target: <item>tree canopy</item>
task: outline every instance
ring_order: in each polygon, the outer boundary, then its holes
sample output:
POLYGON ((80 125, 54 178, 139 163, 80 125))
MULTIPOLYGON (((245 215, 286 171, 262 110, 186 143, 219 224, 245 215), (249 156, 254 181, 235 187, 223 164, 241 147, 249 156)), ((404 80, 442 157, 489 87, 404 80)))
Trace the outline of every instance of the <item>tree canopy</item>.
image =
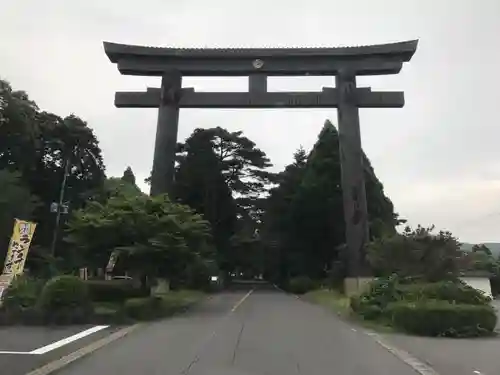
MULTIPOLYGON (((338 130, 327 120, 310 152, 301 147, 293 154, 293 161, 277 174, 267 154, 240 131, 232 132, 220 127, 197 129, 184 141, 177 144, 173 196, 150 197, 137 187, 135 173, 128 165, 121 176, 107 178, 98 140, 91 127, 74 113, 63 117, 39 109, 24 91, 14 90, 8 82, 0 81, 0 240, 4 245, 9 239, 14 217, 34 220, 38 225, 33 245, 34 253, 50 258, 47 250, 56 226, 54 213, 50 211, 51 203, 58 202, 62 187, 64 192, 63 203, 69 206, 69 212, 62 215, 61 232, 65 244, 56 255, 72 273, 79 267, 104 268, 112 252, 118 252, 121 270, 180 280, 198 274, 219 269, 228 274, 263 275, 274 280, 300 276, 320 279, 331 276, 340 280, 344 275, 345 226, 344 222, 338 130)), ((456 254, 457 239, 448 233, 431 234, 431 229, 421 227, 399 235, 395 228, 402 223, 374 170, 368 157, 363 154, 370 235, 369 257, 374 271, 381 274, 393 272, 426 273, 429 279, 447 272, 455 272, 460 265, 450 261, 456 254), (410 240, 413 247, 403 250, 410 240)), ((459 257, 464 264, 498 273, 498 263, 486 247, 477 245, 469 255, 459 257)))

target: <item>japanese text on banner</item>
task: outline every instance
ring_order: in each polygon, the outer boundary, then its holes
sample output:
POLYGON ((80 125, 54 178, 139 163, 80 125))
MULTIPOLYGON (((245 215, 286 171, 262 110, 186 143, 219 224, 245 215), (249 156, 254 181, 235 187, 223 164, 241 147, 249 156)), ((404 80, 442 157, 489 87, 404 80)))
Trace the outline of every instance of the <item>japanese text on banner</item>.
POLYGON ((3 274, 19 275, 23 272, 30 244, 33 237, 36 226, 36 223, 15 219, 14 230, 10 242, 3 271, 3 274))

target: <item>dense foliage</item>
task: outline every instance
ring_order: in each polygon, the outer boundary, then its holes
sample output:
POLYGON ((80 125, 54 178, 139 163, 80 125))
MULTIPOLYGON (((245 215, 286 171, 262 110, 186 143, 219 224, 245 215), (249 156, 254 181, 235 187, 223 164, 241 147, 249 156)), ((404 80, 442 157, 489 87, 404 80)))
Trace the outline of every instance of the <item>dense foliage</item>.
MULTIPOLYGON (((30 257, 26 266, 36 272, 47 265, 38 259, 49 256, 49 249, 54 230, 54 214, 50 212, 50 204, 58 201, 65 168, 67 166, 68 173, 63 201, 69 205, 70 210, 82 207, 91 193, 102 186, 104 178, 104 166, 98 142, 93 132, 84 121, 72 114, 63 118, 51 113, 40 110, 34 101, 30 100, 26 92, 14 90, 8 82, 0 80, 0 172, 0 184, 6 184, 10 187, 2 185, 2 219, 11 223, 0 222, 0 246, 3 252, 5 248, 5 235, 12 230, 12 215, 27 219, 31 219, 38 223, 30 257), (9 178, 8 172, 13 173, 9 178)), ((63 214, 63 224, 67 216, 63 214)))
MULTIPOLYGON (((268 273, 278 275, 281 280, 301 275, 306 275, 314 279, 321 279, 328 277, 334 280, 345 277, 344 258, 341 250, 345 240, 345 228, 343 212, 339 147, 339 139, 337 130, 328 120, 319 135, 317 141, 309 155, 301 148, 294 154, 294 162, 285 169, 277 178, 278 185, 272 189, 266 203, 262 233, 268 253, 267 266, 268 273)), ((392 203, 384 194, 382 185, 377 179, 367 158, 365 156, 365 174, 370 226, 373 238, 389 233, 394 233, 399 220, 394 212, 392 203)))
POLYGON ((415 279, 401 278, 395 275, 385 278, 378 278, 372 282, 367 290, 360 295, 351 297, 351 307, 353 311, 364 319, 381 322, 412 333, 433 336, 471 337, 490 333, 494 330, 496 323, 496 315, 489 298, 479 291, 458 280, 449 280, 432 283, 415 282, 415 279))
POLYGON ((93 314, 93 308, 88 288, 84 281, 77 277, 69 275, 65 275, 55 277, 46 283, 41 292, 38 302, 38 306, 44 320, 55 323, 83 323, 89 320, 87 318, 93 314))
POLYGON ((381 276, 388 276, 395 273, 402 277, 411 276, 422 276, 425 280, 432 281, 456 277, 460 269, 460 262, 462 254, 458 240, 449 232, 440 231, 436 234, 432 233, 434 227, 426 228, 419 226, 414 230, 408 227, 401 234, 397 233, 374 240, 367 247, 367 255, 370 263, 376 275, 381 276))
POLYGON ((212 249, 209 244, 210 238, 210 226, 200 215, 194 214, 189 207, 172 202, 165 196, 150 197, 145 195, 129 196, 124 195, 110 197, 106 203, 91 202, 83 209, 74 213, 68 226, 66 242, 78 250, 79 264, 91 267, 104 267, 113 251, 118 251, 120 259, 126 263, 126 268, 139 274, 153 277, 179 278, 186 272, 188 265, 200 258, 208 258, 212 256, 212 249))
POLYGON ((387 307, 387 313, 391 318, 394 326, 409 333, 428 336, 461 337, 471 337, 491 334, 495 328, 497 319, 496 313, 492 306, 486 305, 457 304, 438 300, 429 300, 424 302, 398 302, 391 304, 387 307))

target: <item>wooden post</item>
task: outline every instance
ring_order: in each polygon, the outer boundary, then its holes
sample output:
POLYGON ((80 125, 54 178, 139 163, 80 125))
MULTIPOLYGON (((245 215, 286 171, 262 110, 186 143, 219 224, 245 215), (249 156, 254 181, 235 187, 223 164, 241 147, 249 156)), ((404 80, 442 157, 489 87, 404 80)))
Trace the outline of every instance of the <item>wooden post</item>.
POLYGON ((359 111, 356 101, 356 78, 354 72, 342 71, 336 77, 336 86, 339 91, 340 98, 338 108, 339 141, 341 164, 341 176, 343 196, 343 204, 346 229, 346 236, 348 267, 348 278, 357 278, 361 276, 367 276, 367 270, 364 266, 364 246, 368 238, 368 216, 363 165, 363 156, 361 144, 359 116, 359 111))
POLYGON ((162 77, 161 94, 157 125, 154 154, 153 166, 151 180, 151 188, 150 193, 152 196, 166 193, 172 193, 173 184, 174 180, 175 156, 177 140, 179 113, 179 108, 178 104, 182 82, 182 77, 180 73, 176 71, 168 71, 162 77))

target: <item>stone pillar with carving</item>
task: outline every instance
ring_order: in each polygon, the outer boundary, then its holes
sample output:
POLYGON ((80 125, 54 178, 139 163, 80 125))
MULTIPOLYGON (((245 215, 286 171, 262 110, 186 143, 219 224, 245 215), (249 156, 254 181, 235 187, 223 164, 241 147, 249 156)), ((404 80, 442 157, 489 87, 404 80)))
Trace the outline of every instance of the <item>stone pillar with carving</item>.
POLYGON ((356 102, 356 77, 354 72, 348 71, 341 71, 336 77, 336 85, 340 98, 337 112, 338 116, 339 141, 341 164, 341 179, 342 183, 344 215, 346 227, 346 235, 348 276, 346 280, 346 292, 350 294, 360 289, 360 279, 369 276, 369 271, 365 261, 364 247, 369 238, 368 217, 363 164, 363 154, 361 144, 359 114, 359 109, 356 102))

